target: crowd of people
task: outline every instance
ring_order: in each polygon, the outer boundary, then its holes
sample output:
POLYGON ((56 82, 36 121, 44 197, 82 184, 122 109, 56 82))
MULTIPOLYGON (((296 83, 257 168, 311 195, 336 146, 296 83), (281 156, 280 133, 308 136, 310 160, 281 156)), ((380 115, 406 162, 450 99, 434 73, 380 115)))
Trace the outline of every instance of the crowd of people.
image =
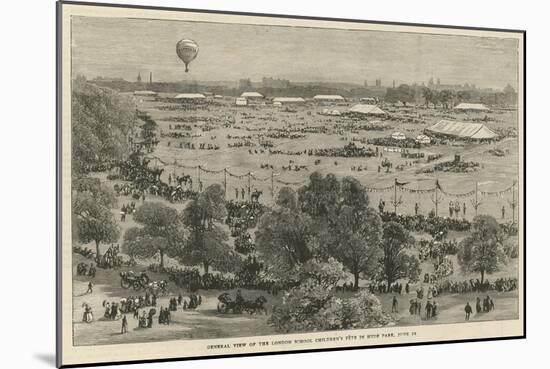
POLYGON ((518 283, 518 278, 498 278, 493 281, 485 280, 482 282, 478 279, 473 279, 461 281, 454 281, 450 280, 442 281, 437 284, 437 288, 440 292, 459 293, 484 292, 488 291, 505 292, 511 291, 517 289, 518 283))
POLYGON ((123 258, 119 255, 120 249, 119 245, 117 244, 115 245, 111 245, 107 250, 101 257, 100 259, 96 261, 98 267, 106 269, 111 269, 120 267, 123 263, 123 258))

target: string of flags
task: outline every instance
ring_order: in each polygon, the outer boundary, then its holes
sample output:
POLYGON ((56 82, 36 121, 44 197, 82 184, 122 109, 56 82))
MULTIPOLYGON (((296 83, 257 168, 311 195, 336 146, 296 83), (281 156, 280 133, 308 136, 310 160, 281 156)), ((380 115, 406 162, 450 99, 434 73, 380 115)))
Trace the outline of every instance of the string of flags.
MULTIPOLYGON (((444 195, 448 197, 461 198, 473 197, 476 193, 476 189, 461 193, 455 193, 446 191, 437 179, 434 188, 422 189, 415 189, 406 187, 410 182, 402 182, 395 180, 394 184, 384 187, 371 187, 365 186, 366 191, 380 193, 398 190, 404 192, 419 194, 430 194, 438 190, 444 195)), ((240 174, 233 173, 226 168, 215 170, 211 170, 204 168, 200 165, 196 165, 192 166, 180 164, 175 161, 172 165, 155 156, 151 156, 147 158, 156 161, 157 165, 159 163, 163 166, 173 165, 174 167, 178 167, 186 169, 199 169, 199 171, 211 174, 219 174, 225 171, 230 176, 239 179, 249 177, 255 181, 264 182, 271 180, 275 174, 263 178, 255 175, 251 172, 240 174)), ((477 191, 478 195, 492 197, 502 197, 515 189, 516 182, 503 190, 495 191, 477 191)), ((293 182, 274 179, 274 182, 289 186, 293 186, 302 185, 306 183, 308 179, 293 182)))

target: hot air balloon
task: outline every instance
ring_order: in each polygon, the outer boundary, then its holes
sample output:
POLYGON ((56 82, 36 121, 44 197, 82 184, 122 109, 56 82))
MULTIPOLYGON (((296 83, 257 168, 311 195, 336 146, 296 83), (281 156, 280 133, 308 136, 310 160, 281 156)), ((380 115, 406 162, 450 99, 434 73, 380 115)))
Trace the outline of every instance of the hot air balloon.
POLYGON ((186 68, 184 72, 188 72, 188 64, 195 59, 198 53, 199 48, 197 43, 190 39, 182 39, 177 43, 176 48, 176 52, 178 56, 184 63, 186 68))

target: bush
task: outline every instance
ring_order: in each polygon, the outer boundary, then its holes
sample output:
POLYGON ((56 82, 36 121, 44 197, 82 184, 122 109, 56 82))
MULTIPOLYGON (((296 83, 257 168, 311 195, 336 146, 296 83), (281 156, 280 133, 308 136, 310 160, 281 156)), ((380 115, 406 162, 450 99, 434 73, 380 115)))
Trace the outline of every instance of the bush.
POLYGON ((387 314, 383 312, 380 302, 373 294, 363 291, 348 299, 335 298, 332 290, 311 281, 292 289, 284 296, 282 305, 275 308, 269 322, 273 326, 279 331, 285 332, 298 331, 316 331, 359 328, 381 327, 391 322, 392 318, 387 314))

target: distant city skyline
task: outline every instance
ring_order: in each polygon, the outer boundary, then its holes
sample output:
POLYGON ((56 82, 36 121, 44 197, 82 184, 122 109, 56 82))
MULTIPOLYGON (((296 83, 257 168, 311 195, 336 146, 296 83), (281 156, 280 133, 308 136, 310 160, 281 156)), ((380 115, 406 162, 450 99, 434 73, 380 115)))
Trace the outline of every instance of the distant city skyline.
POLYGON ((73 76, 80 74, 92 79, 96 77, 121 78, 134 82, 140 72, 145 83, 152 71, 154 81, 163 82, 196 81, 236 81, 247 78, 254 82, 261 81, 263 77, 286 79, 292 82, 338 82, 362 85, 366 79, 370 87, 379 78, 385 87, 402 84, 427 83, 430 78, 440 79, 442 85, 475 85, 479 88, 491 88, 501 90, 508 84, 517 89, 518 68, 517 61, 517 39, 419 34, 391 32, 264 26, 114 18, 73 17, 72 60, 73 76), (191 64, 189 73, 184 73, 184 66, 175 53, 176 42, 182 38, 191 38, 199 44, 199 54, 191 64))

